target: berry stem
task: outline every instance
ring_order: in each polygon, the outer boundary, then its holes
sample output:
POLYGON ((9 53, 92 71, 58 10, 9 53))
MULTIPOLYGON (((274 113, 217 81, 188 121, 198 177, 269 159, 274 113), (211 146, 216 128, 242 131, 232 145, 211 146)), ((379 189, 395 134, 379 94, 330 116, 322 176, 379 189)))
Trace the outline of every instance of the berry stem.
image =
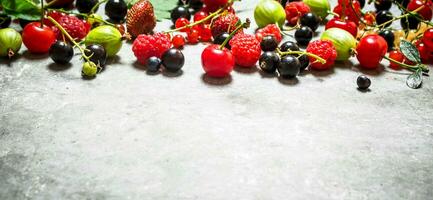
POLYGON ((96 6, 93 6, 90 12, 91 13, 93 14, 100 5, 108 1, 109 0, 102 0, 104 1, 100 1, 96 4, 94 5, 96 6))
POLYGON ((59 1, 60 0, 54 0, 50 2, 45 5, 46 8, 47 6, 47 8, 53 5, 59 1))
POLYGON ((279 51, 281 50, 277 48, 277 52, 280 56, 289 55, 307 55, 307 56, 315 58, 316 60, 323 64, 327 63, 326 62, 326 60, 314 54, 306 52, 300 51, 290 51, 290 50, 285 52, 279 51))
POLYGON ((43 28, 44 22, 43 24, 45 12, 44 5, 44 0, 41 0, 41 13, 40 24, 40 28, 43 28))
POLYGON ((186 25, 185 26, 174 29, 167 31, 163 32, 166 33, 170 33, 182 30, 186 28, 189 28, 202 23, 214 17, 215 16, 216 16, 221 13, 224 9, 225 8, 221 8, 216 11, 212 13, 206 17, 200 20, 190 24, 186 25))
POLYGON ((417 13, 417 12, 423 8, 424 8, 424 5, 423 5, 412 11, 408 12, 407 13, 394 18, 388 21, 387 21, 380 25, 377 25, 374 27, 380 29, 384 27, 388 24, 393 22, 394 21, 404 18, 417 13))
POLYGON ((62 33, 65 36, 79 49, 81 53, 83 58, 88 62, 90 62, 90 57, 89 57, 85 55, 85 51, 67 32, 57 21, 50 16, 48 16, 48 20, 50 20, 62 33))
MULTIPOLYGON (((403 12, 405 12, 411 16, 416 18, 417 19, 421 22, 427 24, 431 26, 433 26, 433 23, 429 21, 425 20, 421 17, 415 13, 415 14, 412 13, 405 8, 398 2, 394 0, 392 2, 396 5, 397 5, 399 9, 403 12)), ((425 5, 421 6, 422 7, 425 5)))
POLYGON ((250 22, 249 18, 247 18, 245 23, 243 23, 237 26, 235 30, 234 31, 230 33, 229 38, 228 36, 220 46, 221 51, 226 45, 240 29, 244 28, 248 28, 250 26, 250 22))
POLYGON ((421 64, 419 65, 409 65, 395 60, 387 56, 384 56, 385 59, 389 61, 397 64, 404 68, 414 71, 419 70, 417 69, 421 69, 423 72, 427 72, 430 70, 424 66, 426 65, 421 64))

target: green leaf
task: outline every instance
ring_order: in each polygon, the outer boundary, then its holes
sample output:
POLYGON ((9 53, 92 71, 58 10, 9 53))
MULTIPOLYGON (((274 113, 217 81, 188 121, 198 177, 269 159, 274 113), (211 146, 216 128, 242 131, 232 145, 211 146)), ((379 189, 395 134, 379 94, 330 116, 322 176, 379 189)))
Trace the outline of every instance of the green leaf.
POLYGON ((413 62, 420 63, 421 63, 420 53, 419 52, 417 48, 411 43, 405 40, 401 40, 400 44, 400 48, 401 52, 405 55, 406 58, 413 62))
POLYGON ((407 86, 413 89, 417 89, 421 86, 423 81, 422 76, 422 70, 421 68, 417 70, 412 74, 408 76, 406 82, 407 86))
POLYGON ((41 13, 41 11, 39 5, 40 1, 38 0, 0 0, 0 5, 3 7, 4 13, 13 17, 28 20, 36 20, 40 19, 41 13))
MULTIPOLYGON (((154 8, 155 16, 157 17, 158 21, 160 21, 164 19, 170 19, 170 14, 171 10, 177 6, 177 0, 150 0, 154 8)), ((128 9, 129 8, 130 8, 136 3, 141 0, 127 0, 128 9)))

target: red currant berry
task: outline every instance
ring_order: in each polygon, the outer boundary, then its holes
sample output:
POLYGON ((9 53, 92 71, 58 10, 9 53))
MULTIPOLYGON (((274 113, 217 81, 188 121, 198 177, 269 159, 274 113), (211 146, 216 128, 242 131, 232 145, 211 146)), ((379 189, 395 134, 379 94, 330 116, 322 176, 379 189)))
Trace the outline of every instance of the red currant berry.
POLYGON ((212 34, 211 29, 209 25, 204 25, 201 29, 200 33, 199 33, 201 41, 204 42, 208 42, 212 40, 212 34))
POLYGON ((235 60, 231 52, 226 48, 221 49, 219 45, 211 45, 204 49, 202 53, 201 58, 202 62, 202 66, 204 70, 208 76, 216 78, 220 78, 228 76, 233 69, 233 68, 235 64, 235 60))
MULTIPOLYGON (((200 21, 201 20, 209 16, 208 15, 207 13, 203 11, 200 11, 194 14, 194 22, 200 21)), ((208 22, 209 22, 209 20, 205 21, 208 22)))
MULTIPOLYGON (((394 50, 389 52, 389 58, 390 58, 401 63, 403 63, 405 58, 403 54, 399 51, 398 50, 394 50)), ((402 69, 400 65, 396 63, 390 61, 390 68, 395 69, 393 70, 398 70, 402 69)))
POLYGON ((331 28, 339 28, 347 31, 353 35, 355 37, 357 37, 357 33, 358 29, 357 25, 353 22, 349 20, 342 20, 338 18, 332 18, 326 25, 325 30, 331 28))
POLYGON ((199 42, 199 33, 196 29, 192 29, 187 35, 188 42, 191 44, 195 44, 199 42))
MULTIPOLYGON (((183 18, 178 18, 175 23, 175 28, 179 28, 189 25, 189 23, 190 23, 188 19, 181 17, 183 18)), ((183 32, 189 32, 190 29, 188 28, 184 28, 179 31, 183 32)))
POLYGON ((376 20, 375 13, 371 11, 369 11, 365 13, 363 17, 365 23, 371 26, 373 26, 376 20))
POLYGON ((430 28, 426 30, 423 35, 422 40, 422 41, 430 51, 433 51, 433 28, 430 28))
POLYGON ((40 22, 33 22, 28 24, 24 27, 22 35, 23 41, 24 44, 31 53, 48 53, 49 50, 51 46, 56 40, 56 35, 53 31, 52 29, 45 25, 41 26, 40 22))
POLYGON ((411 0, 408 5, 407 7, 408 11, 413 11, 423 6, 423 8, 420 8, 422 9, 416 12, 420 15, 421 15, 424 20, 430 21, 432 18, 433 13, 432 12, 432 1, 430 0, 411 0))
POLYGON ((357 54, 356 56, 361 66, 362 67, 368 69, 374 69, 378 67, 380 63, 380 62, 385 55, 387 51, 388 47, 387 43, 385 39, 379 35, 375 34, 371 34, 364 37, 360 40, 357 46, 356 50, 357 54))
POLYGON ((174 47, 178 49, 182 48, 185 44, 185 38, 181 35, 175 35, 172 40, 172 43, 174 47))

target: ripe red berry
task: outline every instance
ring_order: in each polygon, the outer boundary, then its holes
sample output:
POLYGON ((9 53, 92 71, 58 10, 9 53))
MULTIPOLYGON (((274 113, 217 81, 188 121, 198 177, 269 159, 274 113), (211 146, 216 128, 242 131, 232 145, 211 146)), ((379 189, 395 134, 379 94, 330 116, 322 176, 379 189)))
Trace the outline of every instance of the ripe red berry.
MULTIPOLYGON (((346 7, 350 9, 345 9, 345 13, 344 14, 348 20, 355 22, 357 25, 359 22, 358 16, 362 16, 360 3, 358 1, 354 0, 352 1, 353 9, 349 7, 346 7)), ((340 17, 343 13, 343 9, 342 5, 336 5, 338 6, 334 7, 333 12, 338 14, 340 17)))
POLYGON ((187 35, 187 39, 190 44, 195 44, 199 42, 199 31, 196 29, 191 29, 191 30, 187 35))
POLYGON ((203 0, 203 3, 207 6, 215 6, 220 7, 226 5, 228 2, 228 0, 203 0))
POLYGON ((174 47, 178 49, 183 47, 185 44, 185 38, 181 35, 175 35, 172 39, 172 43, 174 47))
POLYGON ((28 24, 24 27, 22 35, 22 39, 24 44, 31 53, 48 53, 49 50, 51 46, 56 40, 56 36, 53 30, 44 24, 41 28, 41 26, 40 22, 33 22, 28 24))
MULTIPOLYGON (((390 51, 388 56, 392 59, 399 62, 403 63, 405 58, 403 54, 400 51, 396 50, 392 50, 394 51, 390 51)), ((390 62, 390 68, 395 69, 393 70, 398 70, 402 69, 400 65, 391 61, 390 62)))
POLYGON ((376 18, 375 20, 376 16, 375 13, 371 11, 367 11, 364 15, 363 17, 364 21, 367 25, 373 26, 376 20, 376 18))
MULTIPOLYGON (((49 11, 47 14, 47 16, 49 16, 54 19, 54 20, 58 22, 60 18, 66 15, 66 14, 61 12, 55 11, 49 11)), ((44 24, 50 27, 50 28, 54 26, 54 25, 51 21, 46 18, 44 18, 44 24)))
POLYGON ((261 54, 261 50, 260 43, 255 37, 254 35, 247 34, 241 33, 239 33, 233 37, 230 41, 231 50, 234 57, 235 57, 235 61, 237 65, 244 67, 252 67, 256 64, 259 59, 261 54))
POLYGON ((231 33, 232 32, 236 29, 236 24, 238 23, 239 19, 236 15, 229 13, 218 17, 218 18, 213 21, 211 28, 213 37, 216 37, 221 34, 225 32, 231 33))
POLYGON ((411 0, 408 5, 407 7, 408 11, 413 11, 423 6, 423 8, 420 8, 422 9, 416 12, 420 15, 421 15, 424 20, 430 21, 432 18, 433 13, 432 12, 432 1, 430 0, 411 0))
POLYGON ((326 63, 323 64, 317 61, 316 58, 309 56, 310 63, 311 63, 310 67, 313 69, 320 70, 324 70, 329 69, 333 66, 335 61, 337 57, 337 51, 335 47, 331 41, 327 40, 315 40, 317 41, 310 42, 307 47, 306 50, 307 52, 318 56, 326 60, 326 63))
MULTIPOLYGON (((201 20, 207 17, 209 15, 205 12, 203 11, 197 11, 199 12, 195 13, 193 18, 194 22, 200 21, 201 20)), ((210 22, 211 21, 207 20, 206 23, 210 22)))
POLYGON ((220 78, 228 76, 233 69, 235 64, 235 60, 231 52, 226 48, 220 49, 220 45, 209 45, 202 53, 201 58, 202 62, 202 66, 207 75, 211 77, 220 78))
POLYGON ((299 18, 303 15, 309 12, 310 12, 310 7, 301 1, 299 2, 294 1, 296 2, 291 2, 286 4, 285 9, 286 14, 286 18, 289 24, 293 26, 297 24, 299 18))
POLYGON ((261 42, 263 38, 264 37, 270 35, 274 37, 277 41, 277 43, 280 43, 282 39, 282 36, 280 30, 278 26, 274 24, 270 24, 261 29, 257 30, 256 35, 256 39, 261 42))
MULTIPOLYGON (((76 40, 80 40, 84 38, 87 35, 88 31, 88 27, 86 27, 85 22, 78 18, 74 16, 66 15, 60 18, 58 22, 67 32, 70 36, 76 40)), ((59 40, 64 38, 62 33, 58 28, 54 26, 52 29, 56 33, 57 37, 59 40)))
POLYGON ((375 34, 371 34, 364 37, 360 40, 357 46, 356 50, 357 54, 356 56, 361 66, 362 67, 368 69, 374 69, 378 67, 381 61, 385 55, 387 51, 388 47, 387 43, 385 39, 379 35, 375 34))
POLYGON ((153 35, 146 35, 142 34, 137 37, 134 41, 132 47, 133 52, 137 59, 141 64, 145 64, 148 59, 149 58, 154 56, 160 58, 161 58, 162 54, 166 51, 171 47, 170 37, 167 36, 167 34, 161 33, 157 33, 153 35))
POLYGON ((208 42, 212 40, 212 33, 209 25, 206 24, 202 26, 200 31, 199 32, 200 40, 203 42, 208 42))
POLYGON ((358 28, 356 24, 356 23, 353 22, 349 20, 342 20, 339 18, 334 18, 329 21, 328 22, 325 27, 325 30, 331 28, 339 28, 347 31, 353 35, 355 37, 357 37, 358 28))
POLYGON ((422 40, 422 41, 430 51, 433 51, 433 28, 430 28, 426 30, 423 35, 422 40))
MULTIPOLYGON (((181 17, 183 18, 178 18, 175 23, 175 28, 180 28, 186 26, 190 23, 188 19, 181 17)), ((183 32, 188 32, 191 30, 188 28, 184 28, 179 31, 183 32)))

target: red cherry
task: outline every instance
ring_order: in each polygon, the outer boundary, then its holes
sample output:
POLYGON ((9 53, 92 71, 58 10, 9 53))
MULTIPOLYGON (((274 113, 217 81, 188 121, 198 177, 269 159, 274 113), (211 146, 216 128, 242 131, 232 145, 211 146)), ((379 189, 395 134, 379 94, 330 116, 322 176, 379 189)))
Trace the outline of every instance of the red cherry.
POLYGON ((187 35, 188 42, 191 44, 195 44, 199 42, 199 31, 198 31, 195 29, 191 29, 191 30, 187 35))
POLYGON ((233 68, 235 64, 234 58, 231 52, 226 48, 220 49, 220 45, 209 45, 208 47, 204 49, 201 56, 202 62, 202 66, 207 75, 211 77, 220 78, 228 76, 233 69, 233 68))
POLYGON ((24 44, 31 53, 47 53, 49 50, 51 46, 56 40, 56 35, 53 31, 52 29, 45 25, 41 26, 40 22, 33 22, 26 25, 23 30, 22 36, 23 42, 24 44))
POLYGON ((358 29, 357 25, 353 22, 349 20, 344 20, 344 21, 338 18, 334 18, 329 21, 328 22, 325 27, 325 30, 331 28, 339 28, 347 31, 353 35, 355 38, 357 35, 358 29))
POLYGON ((433 28, 430 28, 426 30, 423 35, 422 40, 422 41, 430 51, 433 51, 433 28))
POLYGON ((387 51, 388 47, 386 40, 382 37, 376 34, 372 34, 364 37, 360 40, 357 46, 356 50, 357 54, 356 56, 361 66, 362 67, 368 69, 374 69, 378 67, 380 63, 380 62, 385 55, 387 51))
MULTIPOLYGON (((403 62, 404 62, 405 57, 401 52, 397 50, 394 50, 389 52, 389 58, 393 59, 394 60, 402 63, 403 62)), ((400 65, 396 63, 390 61, 390 68, 395 69, 393 70, 398 70, 402 69, 400 65)))
POLYGON ((172 40, 172 43, 174 47, 178 49, 183 47, 185 44, 185 38, 181 35, 175 35, 172 40))
POLYGON ((208 42, 212 40, 212 34, 210 26, 206 24, 207 25, 202 26, 200 31, 199 32, 200 37, 201 41, 206 42, 208 42))
MULTIPOLYGON (((349 7, 346 8, 345 13, 346 18, 344 19, 347 19, 356 23, 357 25, 359 22, 359 20, 357 16, 362 16, 361 11, 361 7, 359 2, 355 0, 353 0, 352 3, 354 9, 353 9, 349 7), (354 11, 355 9, 355 13, 354 11)), ((340 5, 336 5, 338 6, 334 7, 333 12, 336 13, 340 16, 342 16, 343 12, 343 7, 340 5)))
POLYGON ((426 64, 433 59, 433 55, 431 51, 429 51, 427 47, 424 43, 420 42, 416 44, 416 46, 419 52, 420 52, 420 56, 423 63, 426 64))
POLYGON ((203 0, 203 3, 207 6, 218 6, 218 7, 226 5, 228 2, 228 0, 203 0))
MULTIPOLYGON (((208 15, 207 13, 203 11, 198 11, 200 12, 195 13, 193 18, 194 20, 194 22, 200 21, 201 20, 209 16, 208 15)), ((208 23, 211 21, 207 20, 206 23, 208 23)))
POLYGON ((425 20, 430 21, 432 18, 433 13, 432 12, 432 1, 430 0, 424 1, 426 0, 411 0, 408 5, 407 7, 408 11, 413 11, 419 8, 419 7, 423 6, 423 8, 416 13, 420 14, 423 18, 425 20))
MULTIPOLYGON (((178 18, 175 23, 175 28, 180 28, 185 26, 189 24, 190 23, 188 19, 181 17, 183 18, 178 18)), ((184 28, 179 31, 183 32, 189 32, 190 29, 188 28, 184 28)))

